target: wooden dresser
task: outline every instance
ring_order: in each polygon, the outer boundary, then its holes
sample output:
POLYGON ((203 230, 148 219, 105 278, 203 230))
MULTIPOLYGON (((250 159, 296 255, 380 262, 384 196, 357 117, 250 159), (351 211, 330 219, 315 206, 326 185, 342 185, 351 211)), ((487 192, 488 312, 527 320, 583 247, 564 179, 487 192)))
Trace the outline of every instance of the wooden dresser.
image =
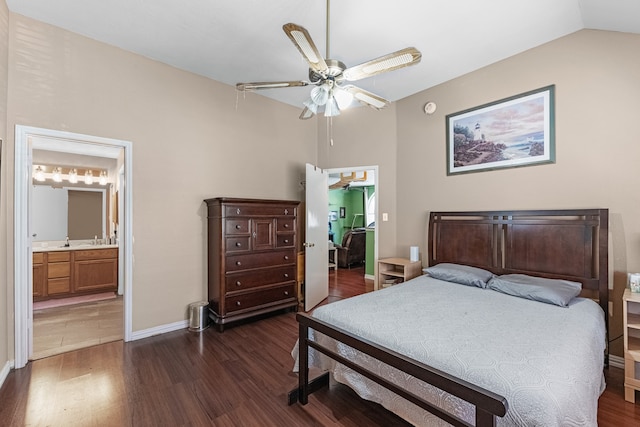
POLYGON ((298 304, 296 287, 297 259, 297 220, 298 201, 291 201, 226 198, 214 198, 205 200, 208 210, 208 286, 210 318, 219 331, 223 331, 224 325, 230 322, 281 309, 296 309, 298 304))

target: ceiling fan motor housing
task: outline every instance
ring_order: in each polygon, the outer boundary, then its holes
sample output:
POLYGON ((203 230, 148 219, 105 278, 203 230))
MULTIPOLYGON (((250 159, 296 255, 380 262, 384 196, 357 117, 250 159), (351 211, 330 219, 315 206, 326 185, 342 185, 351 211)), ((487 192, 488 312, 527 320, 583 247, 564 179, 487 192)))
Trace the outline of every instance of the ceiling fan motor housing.
POLYGON ((317 83, 326 80, 330 79, 337 83, 343 82, 344 78, 343 73, 346 68, 345 64, 341 61, 330 59, 325 59, 326 65, 327 63, 327 68, 324 72, 320 73, 310 68, 309 71, 309 78, 312 83, 317 83))

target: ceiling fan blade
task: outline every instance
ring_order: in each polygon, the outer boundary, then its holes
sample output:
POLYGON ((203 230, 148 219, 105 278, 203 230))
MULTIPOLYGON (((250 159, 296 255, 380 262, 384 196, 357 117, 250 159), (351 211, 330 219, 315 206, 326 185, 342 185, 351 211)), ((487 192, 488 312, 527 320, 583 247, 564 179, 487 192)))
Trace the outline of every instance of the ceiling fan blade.
POLYGON ((389 101, 381 97, 363 89, 356 86, 350 85, 342 87, 342 89, 352 94, 354 98, 361 103, 369 106, 377 110, 379 110, 385 107, 389 104, 389 101))
POLYGON ((419 63, 421 59, 421 53, 415 48, 409 47, 366 62, 362 64, 346 69, 343 74, 346 80, 350 81, 354 81, 369 77, 386 72, 413 65, 419 63))
POLYGON ((288 87, 294 87, 305 86, 309 85, 309 82, 303 81, 284 81, 282 82, 261 82, 239 83, 236 84, 236 89, 240 91, 249 91, 267 89, 281 88, 288 87))
POLYGON ((319 73, 325 72, 328 68, 322 55, 320 54, 307 30, 301 26, 291 23, 283 25, 283 29, 287 35, 292 41, 309 64, 311 69, 319 73))
POLYGON ((304 120, 312 118, 315 114, 309 107, 305 106, 305 107, 302 111, 299 117, 299 119, 304 120))

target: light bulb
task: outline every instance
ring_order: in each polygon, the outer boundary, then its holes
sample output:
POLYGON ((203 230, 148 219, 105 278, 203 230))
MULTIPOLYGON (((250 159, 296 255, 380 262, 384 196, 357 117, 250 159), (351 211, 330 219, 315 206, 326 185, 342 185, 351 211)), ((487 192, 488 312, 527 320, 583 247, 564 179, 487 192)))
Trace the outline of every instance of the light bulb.
POLYGON ((87 170, 85 174, 84 180, 85 184, 89 185, 93 184, 93 175, 91 170, 87 170))
POLYGON ((99 184, 102 185, 106 185, 107 183, 107 172, 105 171, 101 171, 99 178, 99 184))
POLYGON ((56 182, 62 182, 62 178, 61 169, 58 167, 56 167, 53 171, 52 179, 56 182))
POLYGON ((45 180, 44 172, 41 166, 37 166, 35 172, 35 177, 34 175, 35 180, 40 182, 44 182, 45 180))
POLYGON ((69 182, 74 184, 78 182, 77 170, 74 168, 75 169, 71 169, 68 176, 68 180, 69 182))

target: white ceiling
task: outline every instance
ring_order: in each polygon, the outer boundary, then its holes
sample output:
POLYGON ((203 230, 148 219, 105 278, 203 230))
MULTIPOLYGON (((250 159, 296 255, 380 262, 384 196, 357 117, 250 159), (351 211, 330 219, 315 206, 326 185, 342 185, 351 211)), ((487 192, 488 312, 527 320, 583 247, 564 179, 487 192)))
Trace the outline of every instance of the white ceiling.
MULTIPOLYGON (((361 0, 335 0, 331 3, 330 56, 352 66, 409 46, 417 47, 423 54, 421 64, 357 82, 358 86, 395 101, 531 48, 584 28, 640 33, 640 0, 634 0, 361 0)), ((326 0, 108 0, 7 0, 8 8, 12 11, 213 79, 231 85, 238 82, 307 80, 307 67, 300 54, 282 30, 282 24, 292 22, 307 28, 321 53, 325 53, 326 0)), ((262 95, 299 107, 308 96, 309 87, 262 90, 262 95)))

